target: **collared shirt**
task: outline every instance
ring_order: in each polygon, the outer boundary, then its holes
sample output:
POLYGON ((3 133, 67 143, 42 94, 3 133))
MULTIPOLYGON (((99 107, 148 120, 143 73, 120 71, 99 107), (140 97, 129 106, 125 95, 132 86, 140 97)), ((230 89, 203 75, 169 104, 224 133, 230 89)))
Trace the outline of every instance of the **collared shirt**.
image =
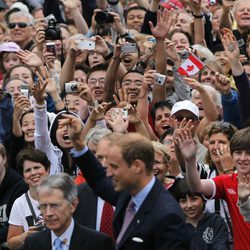
MULTIPOLYGON (((62 245, 62 249, 64 250, 68 250, 70 245, 71 238, 73 233, 74 225, 74 221, 75 220, 71 219, 71 222, 69 226, 65 232, 60 236, 59 235, 60 240, 65 244, 62 245)), ((58 236, 56 236, 54 232, 51 229, 51 239, 52 249, 55 250, 55 247, 54 242, 56 238, 58 238, 58 236)))
POLYGON ((153 176, 149 183, 137 194, 135 195, 137 196, 132 197, 132 199, 135 205, 135 207, 136 213, 138 211, 143 202, 147 196, 148 194, 151 190, 155 182, 155 176, 153 176))

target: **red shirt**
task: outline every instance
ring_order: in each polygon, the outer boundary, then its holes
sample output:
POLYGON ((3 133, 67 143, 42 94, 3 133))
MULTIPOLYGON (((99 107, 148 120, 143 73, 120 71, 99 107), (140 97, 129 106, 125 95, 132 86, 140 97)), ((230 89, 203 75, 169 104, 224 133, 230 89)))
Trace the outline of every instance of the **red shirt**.
POLYGON ((233 231, 234 245, 234 250, 245 250, 250 249, 250 224, 244 221, 243 217, 240 213, 237 205, 238 197, 238 180, 237 178, 238 174, 234 174, 230 175, 223 175, 212 178, 216 186, 216 192, 213 198, 220 199, 224 199, 227 203, 230 215, 232 222, 233 231))

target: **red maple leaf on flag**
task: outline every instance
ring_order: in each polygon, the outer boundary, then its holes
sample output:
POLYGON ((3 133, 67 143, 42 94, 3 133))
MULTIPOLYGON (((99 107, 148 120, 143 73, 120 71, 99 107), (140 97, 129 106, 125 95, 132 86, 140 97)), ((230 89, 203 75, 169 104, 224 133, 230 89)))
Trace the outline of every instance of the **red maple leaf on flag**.
POLYGON ((194 70, 194 65, 187 65, 187 71, 189 72, 194 70))

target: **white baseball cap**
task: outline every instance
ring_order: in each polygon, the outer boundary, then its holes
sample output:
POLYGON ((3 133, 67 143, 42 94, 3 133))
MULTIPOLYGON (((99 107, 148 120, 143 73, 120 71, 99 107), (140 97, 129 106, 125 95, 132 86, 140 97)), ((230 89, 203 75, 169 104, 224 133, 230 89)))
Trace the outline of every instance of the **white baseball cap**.
POLYGON ((185 101, 180 101, 175 103, 172 108, 171 111, 171 116, 172 116, 179 111, 184 110, 190 111, 192 113, 198 118, 199 118, 199 108, 195 104, 188 100, 183 100, 185 101))

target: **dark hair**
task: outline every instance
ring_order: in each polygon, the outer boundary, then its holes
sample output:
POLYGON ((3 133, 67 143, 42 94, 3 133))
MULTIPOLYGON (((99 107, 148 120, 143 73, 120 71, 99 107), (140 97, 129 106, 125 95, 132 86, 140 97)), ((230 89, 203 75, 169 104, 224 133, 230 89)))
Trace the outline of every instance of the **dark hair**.
POLYGON ((29 109, 29 110, 24 112, 21 116, 20 121, 21 126, 22 125, 23 119, 26 114, 33 113, 34 115, 34 110, 33 109, 29 109))
POLYGON ((176 178, 172 186, 168 189, 170 192, 175 198, 179 203, 180 198, 181 199, 186 198, 187 195, 191 197, 198 196, 202 197, 202 198, 205 203, 205 200, 201 194, 192 192, 188 185, 188 184, 185 178, 176 178))
POLYGON ((75 71, 78 70, 80 70, 87 74, 88 74, 88 73, 90 69, 88 65, 80 63, 76 63, 75 67, 75 71))
POLYGON ((10 82, 14 80, 17 80, 22 82, 23 84, 27 85, 29 84, 25 81, 16 77, 9 78, 5 77, 7 78, 4 78, 2 86, 5 91, 6 89, 6 85, 10 82))
POLYGON ((22 176, 23 174, 23 165, 26 160, 39 163, 43 165, 46 171, 48 171, 50 167, 50 162, 47 157, 45 153, 37 149, 31 148, 27 149, 25 149, 20 151, 17 156, 16 159, 17 169, 22 176))
POLYGON ((135 70, 131 69, 133 70, 128 70, 122 77, 120 81, 120 83, 122 83, 125 76, 129 74, 130 73, 137 73, 143 76, 143 73, 141 71, 134 69, 135 70))
MULTIPOLYGON (((121 38, 125 40, 125 42, 132 43, 134 43, 136 47, 138 53, 138 57, 140 57, 141 53, 140 48, 136 40, 131 37, 128 36, 121 38)), ((118 44, 120 37, 117 37, 116 42, 116 44, 118 44)))
POLYGON ((135 6, 128 8, 125 12, 124 10, 124 15, 125 23, 127 23, 127 16, 130 11, 135 10, 142 10, 146 12, 147 12, 147 9, 141 6, 135 6))
POLYGON ((91 68, 90 69, 87 75, 87 80, 88 80, 91 74, 96 71, 107 71, 108 67, 108 65, 106 64, 99 64, 91 68))
POLYGON ((150 114, 153 120, 153 122, 155 122, 155 118, 156 112, 158 109, 162 109, 166 107, 171 110, 173 105, 173 103, 171 101, 167 100, 161 100, 163 101, 156 102, 151 109, 150 114))
POLYGON ((208 136, 210 139, 211 135, 215 134, 222 133, 227 137, 228 141, 230 141, 232 137, 235 133, 237 130, 237 128, 230 123, 229 122, 217 121, 212 124, 208 133, 208 136))
POLYGON ((230 149, 231 155, 234 151, 239 150, 243 150, 250 151, 250 127, 248 127, 237 131, 232 137, 230 143, 230 149))
POLYGON ((32 79, 34 80, 35 78, 35 74, 31 69, 30 67, 24 64, 21 64, 13 66, 8 72, 7 71, 6 78, 10 78, 11 72, 16 68, 23 67, 29 70, 31 74, 32 79))
POLYGON ((79 118, 76 114, 72 112, 67 110, 63 110, 56 116, 51 124, 50 130, 50 134, 51 142, 54 146, 58 147, 62 152, 63 154, 62 159, 62 163, 64 170, 64 172, 69 173, 71 173, 69 163, 68 155, 65 149, 60 146, 57 140, 56 136, 56 132, 58 128, 58 120, 61 119, 63 114, 68 114, 73 115, 79 118))
POLYGON ((171 41, 173 35, 177 33, 181 33, 185 35, 187 38, 189 42, 190 46, 194 44, 192 36, 187 32, 186 31, 178 30, 172 30, 174 31, 170 32, 168 36, 171 41))
POLYGON ((165 131, 164 132, 161 136, 159 141, 161 142, 159 143, 163 143, 166 136, 169 135, 173 135, 175 129, 172 127, 169 128, 165 131))

